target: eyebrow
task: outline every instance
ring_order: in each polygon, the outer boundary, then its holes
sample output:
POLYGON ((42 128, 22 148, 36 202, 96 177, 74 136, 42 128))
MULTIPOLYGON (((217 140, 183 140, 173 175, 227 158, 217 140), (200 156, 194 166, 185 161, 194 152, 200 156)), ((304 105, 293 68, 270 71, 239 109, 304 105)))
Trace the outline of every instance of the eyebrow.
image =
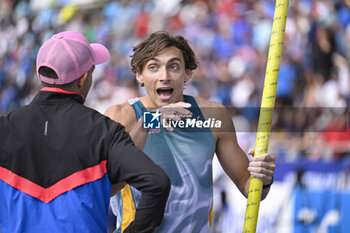
MULTIPOLYGON (((172 62, 177 61, 181 63, 182 63, 181 59, 177 58, 179 57, 173 57, 175 58, 171 58, 171 59, 167 61, 167 64, 172 62)), ((162 62, 158 59, 156 58, 152 58, 149 60, 152 60, 156 62, 160 63, 162 62)))

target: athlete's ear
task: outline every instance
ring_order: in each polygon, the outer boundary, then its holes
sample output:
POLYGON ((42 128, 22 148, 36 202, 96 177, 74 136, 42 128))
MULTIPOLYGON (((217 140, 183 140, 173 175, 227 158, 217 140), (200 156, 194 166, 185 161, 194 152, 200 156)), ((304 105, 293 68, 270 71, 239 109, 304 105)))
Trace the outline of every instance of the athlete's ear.
POLYGON ((87 81, 88 73, 89 72, 85 72, 77 81, 77 85, 80 91, 81 90, 82 90, 86 81, 87 81))
POLYGON ((186 75, 184 81, 184 83, 187 83, 190 79, 192 77, 193 71, 189 69, 186 70, 186 75))
POLYGON ((138 82, 140 85, 144 85, 144 82, 142 74, 139 72, 136 73, 136 78, 138 82))

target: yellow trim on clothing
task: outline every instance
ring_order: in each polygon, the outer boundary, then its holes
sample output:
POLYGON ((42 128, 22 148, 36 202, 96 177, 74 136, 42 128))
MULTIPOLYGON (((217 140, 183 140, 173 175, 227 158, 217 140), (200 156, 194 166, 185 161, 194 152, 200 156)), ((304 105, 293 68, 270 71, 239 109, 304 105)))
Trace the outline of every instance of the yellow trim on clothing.
POLYGON ((212 201, 212 205, 209 215, 209 225, 211 229, 213 217, 213 203, 212 201))
POLYGON ((131 190, 129 185, 127 185, 121 190, 123 205, 123 217, 121 227, 121 232, 125 232, 123 231, 129 226, 132 221, 134 221, 135 217, 136 210, 132 195, 131 190))

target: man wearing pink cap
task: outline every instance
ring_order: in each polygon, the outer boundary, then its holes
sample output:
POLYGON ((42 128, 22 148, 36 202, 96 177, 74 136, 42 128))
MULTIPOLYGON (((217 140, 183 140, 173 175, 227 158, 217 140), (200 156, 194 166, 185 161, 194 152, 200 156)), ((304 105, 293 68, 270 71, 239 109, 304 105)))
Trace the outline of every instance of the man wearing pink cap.
POLYGON ((122 125, 83 105, 92 83, 92 74, 96 65, 108 61, 110 54, 102 44, 90 44, 81 33, 73 31, 66 31, 55 35, 45 42, 38 52, 36 68, 38 76, 44 86, 29 105, 20 108, 0 118, 0 232, 36 232, 85 232, 107 232, 107 220, 109 205, 109 198, 113 184, 117 185, 122 182, 128 183, 143 192, 134 222, 123 232, 151 232, 161 223, 170 187, 169 179, 160 167, 156 165, 141 151, 133 143, 122 125))

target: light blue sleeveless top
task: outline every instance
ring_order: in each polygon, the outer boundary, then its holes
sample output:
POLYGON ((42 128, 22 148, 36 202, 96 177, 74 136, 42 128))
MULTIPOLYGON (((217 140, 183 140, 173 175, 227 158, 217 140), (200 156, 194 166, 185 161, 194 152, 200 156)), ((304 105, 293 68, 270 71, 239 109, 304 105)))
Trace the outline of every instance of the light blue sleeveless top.
MULTIPOLYGON (((209 233, 211 224, 213 203, 212 202, 212 159, 215 152, 215 139, 210 129, 195 130, 175 128, 175 132, 170 132, 161 127, 160 132, 151 131, 148 135, 144 150, 147 155, 166 172, 171 181, 171 188, 162 223, 155 231, 157 233, 209 233)), ((117 216, 117 228, 116 233, 120 233, 123 220, 123 198, 121 192, 111 198, 111 204, 113 211, 117 216)), ((195 100, 192 96, 184 95, 184 102, 190 103, 192 106, 189 110, 193 113, 193 117, 205 120, 195 100)), ((135 112, 137 120, 142 116, 146 109, 138 98, 129 101, 135 112)), ((131 186, 132 199, 136 207, 140 197, 140 192, 131 186)))

